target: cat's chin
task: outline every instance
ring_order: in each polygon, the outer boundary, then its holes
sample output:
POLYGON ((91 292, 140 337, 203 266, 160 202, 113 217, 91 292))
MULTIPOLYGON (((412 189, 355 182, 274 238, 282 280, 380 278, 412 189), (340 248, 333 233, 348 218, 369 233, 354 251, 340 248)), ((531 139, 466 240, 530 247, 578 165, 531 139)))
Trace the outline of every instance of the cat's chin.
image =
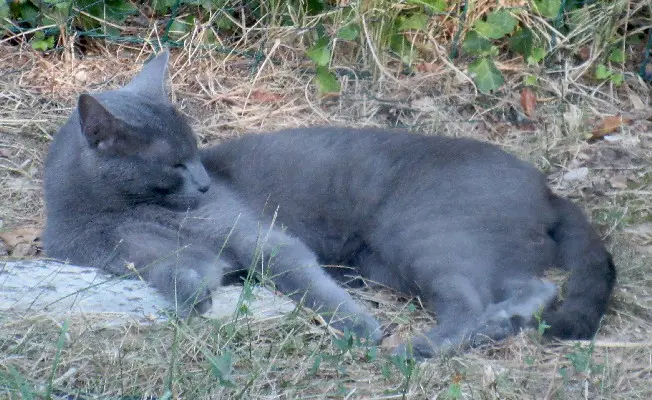
POLYGON ((197 209, 201 203, 201 196, 196 196, 191 197, 187 196, 166 196, 164 203, 167 208, 177 211, 185 211, 197 209))

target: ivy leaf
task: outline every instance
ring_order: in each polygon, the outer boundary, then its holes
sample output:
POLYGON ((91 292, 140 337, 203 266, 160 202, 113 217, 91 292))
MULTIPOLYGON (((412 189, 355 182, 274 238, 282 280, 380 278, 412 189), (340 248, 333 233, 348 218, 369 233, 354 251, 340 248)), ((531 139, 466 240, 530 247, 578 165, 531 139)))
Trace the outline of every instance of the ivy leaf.
POLYGON ((467 33, 463 42, 462 43, 462 49, 466 52, 472 54, 485 54, 491 51, 492 45, 490 41, 484 37, 480 35, 475 31, 472 30, 467 33))
POLYGON ((173 7, 176 3, 176 0, 155 0, 153 5, 152 6, 155 10, 156 12, 161 14, 165 14, 169 8, 173 7))
POLYGON ((475 22, 474 29, 486 37, 493 39, 499 39, 512 32, 519 21, 511 15, 507 10, 501 9, 502 10, 495 11, 488 15, 486 21, 479 20, 475 22))
POLYGON ((624 79, 624 75, 622 74, 612 74, 610 78, 611 82, 616 86, 620 86, 623 83, 624 79))
POLYGON ((527 28, 523 28, 518 30, 513 34, 509 40, 509 45, 511 50, 526 57, 531 53, 534 41, 533 35, 531 30, 527 28))
POLYGON ((122 23, 128 16, 138 13, 138 8, 130 2, 121 0, 114 0, 112 1, 106 0, 104 9, 106 15, 110 20, 115 21, 122 23))
POLYGON ((500 87, 504 83, 504 79, 502 75, 495 65, 492 59, 485 57, 481 57, 473 62, 468 66, 468 70, 472 74, 474 82, 480 91, 485 94, 500 87))
POLYGON ((410 65, 414 62, 417 55, 417 51, 409 40, 407 40, 403 34, 395 34, 391 36, 389 46, 390 44, 390 49, 398 55, 403 63, 410 65))
POLYGON ((169 36, 175 40, 180 39, 187 34, 189 30, 189 26, 187 21, 182 18, 177 18, 170 24, 169 31, 169 36))
POLYGON ((350 41, 354 40, 358 38, 360 31, 360 27, 356 24, 352 23, 342 27, 338 31, 336 36, 340 39, 350 41))
POLYGON ((61 10, 65 9, 66 10, 70 8, 71 4, 71 0, 44 0, 44 2, 53 6, 57 9, 61 10))
POLYGON ((398 28, 399 31, 418 30, 423 30, 427 25, 429 18, 426 14, 414 14, 400 21, 398 28))
POLYGON ((325 8, 325 1, 323 0, 307 0, 308 10, 310 14, 311 15, 316 15, 323 11, 325 8))
POLYGON ((411 4, 423 6, 426 11, 437 13, 440 13, 446 10, 447 5, 445 0, 408 0, 406 4, 411 4))
POLYGON ((6 22, 3 20, 8 19, 9 19, 10 11, 10 7, 8 2, 4 1, 0 1, 0 26, 4 26, 6 22))
POLYGON ((561 7, 561 0, 533 0, 534 2, 536 12, 545 17, 549 19, 557 18, 559 14, 561 7))
POLYGON ((316 69, 316 75, 315 77, 318 85, 318 89, 321 94, 331 94, 340 92, 340 86, 339 82, 333 73, 325 66, 318 66, 316 69))
POLYGON ((54 48, 54 43, 55 37, 51 36, 45 37, 44 33, 40 31, 34 35, 34 37, 31 42, 31 45, 34 50, 46 51, 50 49, 54 48))
POLYGON ((620 49, 614 49, 610 54, 608 59, 612 62, 619 63, 624 63, 626 59, 625 53, 620 49))
POLYGON ((32 27, 36 27, 40 13, 39 10, 30 3, 20 4, 20 16, 22 20, 27 23, 32 27))
POLYGON ((321 36, 309 50, 305 54, 319 66, 326 66, 329 64, 331 57, 331 51, 329 47, 330 39, 328 36, 321 36))
POLYGON ((545 58, 546 54, 546 50, 540 47, 533 48, 530 54, 527 58, 526 60, 529 65, 535 65, 542 61, 545 58))
POLYGON ((538 78, 534 75, 527 75, 524 79, 524 85, 527 86, 536 86, 538 78))
POLYGON ((214 22, 214 26, 219 30, 229 30, 233 28, 234 24, 232 20, 230 18, 226 17, 224 13, 221 13, 219 17, 215 18, 214 22))
POLYGON ((601 64, 596 67, 595 74, 596 79, 600 80, 604 80, 609 78, 613 73, 603 64, 601 64))

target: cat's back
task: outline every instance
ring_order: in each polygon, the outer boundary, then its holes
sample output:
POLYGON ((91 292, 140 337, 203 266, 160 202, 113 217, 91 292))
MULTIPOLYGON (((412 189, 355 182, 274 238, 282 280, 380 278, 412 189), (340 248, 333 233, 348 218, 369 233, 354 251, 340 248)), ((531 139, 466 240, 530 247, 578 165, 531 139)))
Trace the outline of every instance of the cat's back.
POLYGON ((272 191, 280 184, 286 186, 299 182, 315 184, 302 189, 318 190, 324 187, 336 189, 342 185, 342 196, 357 187, 365 187, 368 191, 379 185, 389 189, 418 191, 464 186, 466 190, 487 190, 487 182, 497 185, 504 191, 516 192, 535 187, 538 195, 545 192, 545 182, 542 174, 530 164, 522 161, 494 145, 476 140, 422 135, 403 131, 370 128, 362 129, 331 127, 317 127, 285 130, 272 133, 245 135, 205 150, 202 157, 209 170, 217 171, 236 183, 247 185, 251 182, 258 182, 265 191, 272 191))

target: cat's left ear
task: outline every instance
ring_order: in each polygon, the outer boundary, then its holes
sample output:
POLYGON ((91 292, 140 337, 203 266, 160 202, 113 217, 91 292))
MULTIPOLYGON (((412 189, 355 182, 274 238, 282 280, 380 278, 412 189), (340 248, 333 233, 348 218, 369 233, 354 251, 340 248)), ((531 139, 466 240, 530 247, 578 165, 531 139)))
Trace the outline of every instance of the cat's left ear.
POLYGON ((105 152, 126 154, 135 148, 134 144, 130 141, 127 128, 122 121, 117 118, 96 99, 92 96, 87 94, 81 94, 78 101, 78 105, 79 119, 81 131, 88 143, 91 149, 105 152))
POLYGON ((169 50, 164 50, 153 59, 144 65, 142 69, 122 90, 137 92, 142 95, 150 98, 160 100, 167 99, 167 95, 165 90, 166 76, 169 57, 169 50))

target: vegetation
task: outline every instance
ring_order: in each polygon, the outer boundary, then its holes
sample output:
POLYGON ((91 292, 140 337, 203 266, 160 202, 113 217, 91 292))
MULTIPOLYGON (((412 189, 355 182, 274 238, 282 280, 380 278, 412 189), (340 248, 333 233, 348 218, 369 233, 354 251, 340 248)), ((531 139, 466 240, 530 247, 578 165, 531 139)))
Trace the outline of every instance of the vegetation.
MULTIPOLYGON (((280 39, 300 45, 300 51, 312 61, 317 84, 321 93, 337 93, 341 89, 336 73, 338 64, 357 65, 364 69, 385 72, 388 64, 401 73, 409 73, 416 68, 425 68, 435 58, 455 60, 462 56, 477 89, 484 94, 499 90, 504 82, 504 75, 497 64, 499 59, 511 56, 520 56, 522 67, 534 71, 563 57, 576 57, 591 64, 594 79, 620 85, 629 66, 637 62, 642 66, 640 74, 645 77, 650 47, 648 43, 645 61, 631 54, 628 49, 642 40, 644 22, 650 11, 645 1, 607 0, 584 1, 578 0, 488 1, 407 0, 398 2, 383 0, 337 1, 313 0, 240 1, 218 0, 160 0, 149 2, 136 2, 128 0, 18 0, 0 3, 0 23, 6 37, 29 41, 34 49, 45 51, 64 47, 81 38, 101 38, 116 42, 154 40, 173 46, 197 45, 215 47, 223 51, 240 51, 242 42, 257 43, 262 47, 266 41, 280 39), (157 34, 154 38, 144 39, 153 26, 157 34)), ((534 85, 537 79, 531 75, 525 77, 525 84, 534 85)))
MULTIPOLYGON (((392 346, 435 322, 418 307, 419 299, 406 299, 388 290, 354 292, 388 327, 392 335, 379 348, 314 323, 314 313, 300 308, 282 317, 260 318, 251 310, 251 285, 245 286, 233 318, 110 325, 105 314, 72 314, 66 321, 47 314, 0 312, 0 399, 213 399, 217 398, 504 399, 652 399, 650 362, 652 321, 652 170, 650 59, 652 11, 648 0, 327 0, 160 0, 0 0, 0 258, 0 289, 2 284, 3 239, 12 258, 38 255, 38 233, 43 224, 42 174, 45 149, 82 92, 116 88, 130 78, 151 53, 167 46, 172 49, 170 93, 204 144, 240 133, 328 123, 354 126, 399 127, 452 136, 467 136, 491 141, 532 162, 547 173, 553 189, 582 204, 614 252, 619 277, 616 295, 595 341, 547 343, 540 338, 547 325, 540 319, 538 329, 498 344, 455 356, 416 363, 390 355, 392 346)), ((562 284, 565 276, 550 276, 562 284)))

